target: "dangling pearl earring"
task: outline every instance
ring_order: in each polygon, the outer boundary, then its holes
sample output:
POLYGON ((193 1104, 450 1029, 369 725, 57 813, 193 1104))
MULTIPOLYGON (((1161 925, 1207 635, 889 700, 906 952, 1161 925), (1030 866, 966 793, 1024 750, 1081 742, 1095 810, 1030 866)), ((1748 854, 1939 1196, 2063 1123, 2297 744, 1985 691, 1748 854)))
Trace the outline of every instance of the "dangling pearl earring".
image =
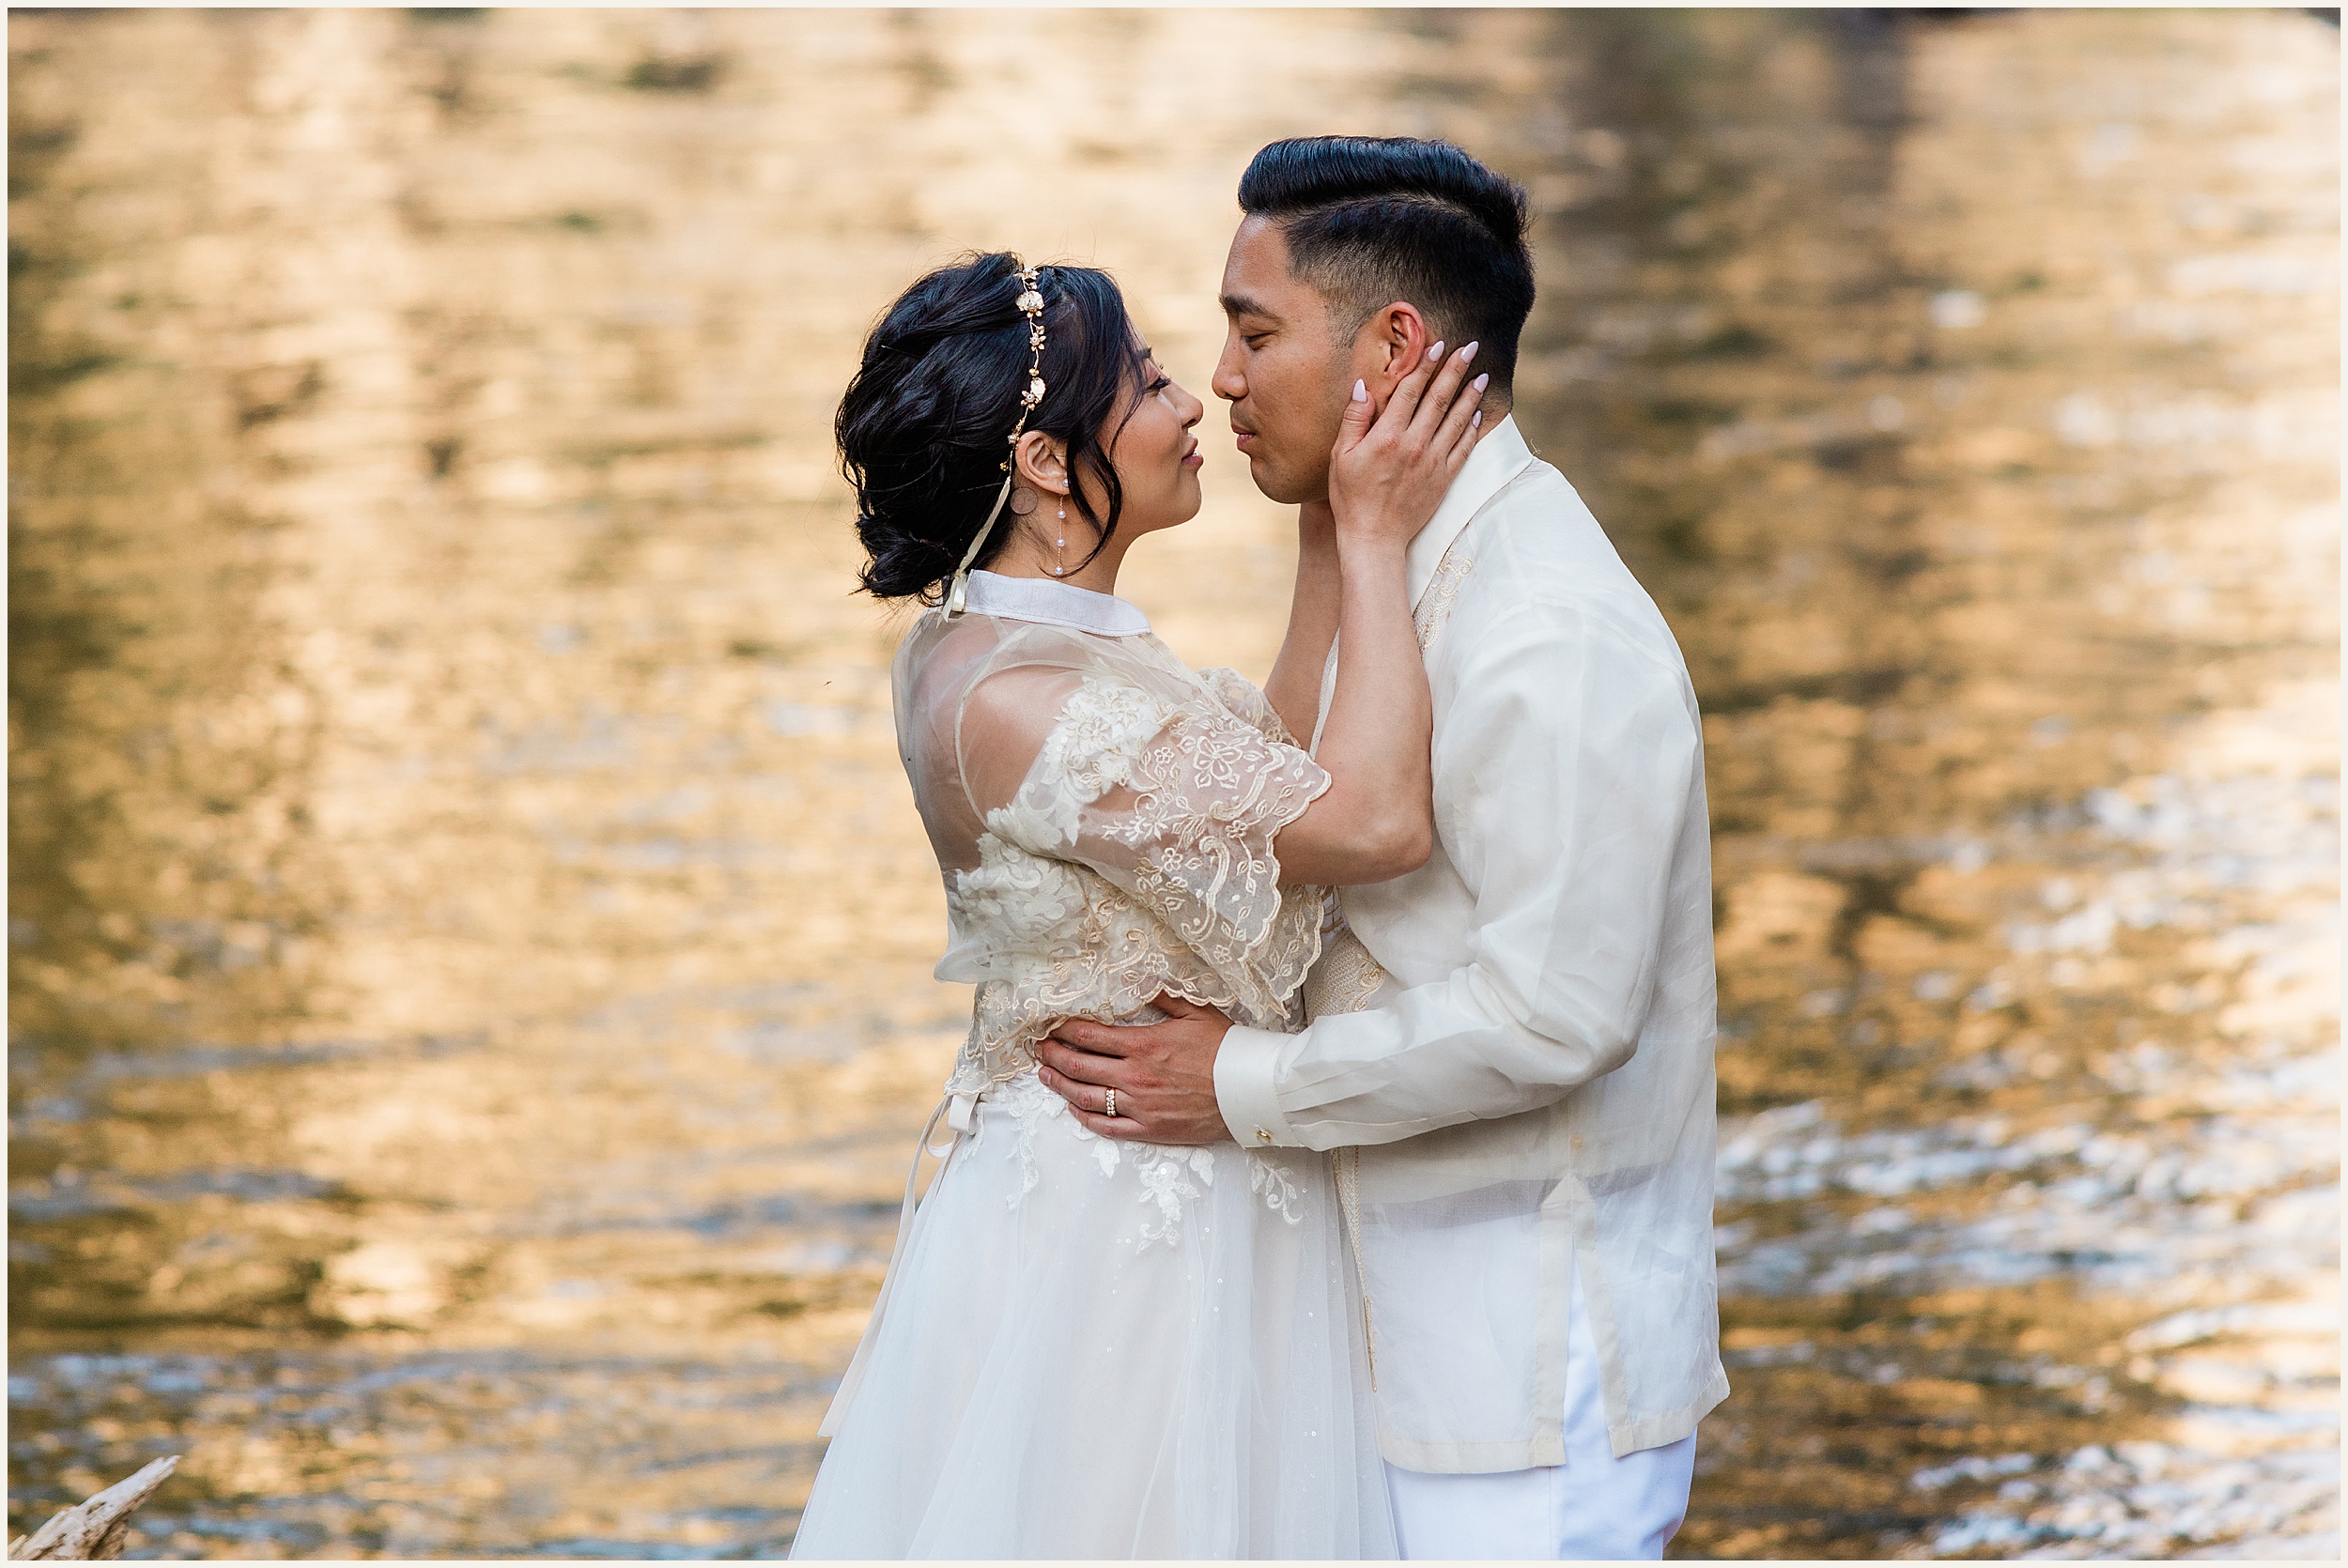
MULTIPOLYGON (((1058 509, 1056 515, 1062 531, 1060 536, 1056 541, 1056 547, 1064 552, 1066 542, 1064 535, 1065 518, 1065 509, 1063 505, 1058 509)), ((1052 571, 1055 576, 1065 576, 1064 553, 1059 564, 1056 564, 1052 571)))

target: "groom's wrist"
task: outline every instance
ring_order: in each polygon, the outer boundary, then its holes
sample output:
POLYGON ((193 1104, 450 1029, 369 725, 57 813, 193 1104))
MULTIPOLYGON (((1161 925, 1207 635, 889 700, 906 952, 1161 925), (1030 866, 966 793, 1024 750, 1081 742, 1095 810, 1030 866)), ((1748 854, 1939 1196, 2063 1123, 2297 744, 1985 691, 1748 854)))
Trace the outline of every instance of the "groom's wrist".
POLYGON ((1247 1147, 1303 1147, 1305 1144, 1281 1112, 1274 1087, 1278 1053, 1292 1037, 1234 1024, 1225 1033, 1214 1061, 1213 1075, 1217 1106, 1235 1141, 1247 1147))

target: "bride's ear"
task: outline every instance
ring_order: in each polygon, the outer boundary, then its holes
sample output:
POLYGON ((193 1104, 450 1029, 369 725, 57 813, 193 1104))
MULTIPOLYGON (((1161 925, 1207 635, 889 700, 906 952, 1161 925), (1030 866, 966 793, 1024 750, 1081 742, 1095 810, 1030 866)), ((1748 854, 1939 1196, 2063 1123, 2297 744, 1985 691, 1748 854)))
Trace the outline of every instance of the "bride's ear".
POLYGON ((1021 484, 1053 495, 1064 497, 1071 492, 1063 444, 1056 438, 1039 431, 1029 431, 1023 434, 1013 447, 1014 468, 1021 484))

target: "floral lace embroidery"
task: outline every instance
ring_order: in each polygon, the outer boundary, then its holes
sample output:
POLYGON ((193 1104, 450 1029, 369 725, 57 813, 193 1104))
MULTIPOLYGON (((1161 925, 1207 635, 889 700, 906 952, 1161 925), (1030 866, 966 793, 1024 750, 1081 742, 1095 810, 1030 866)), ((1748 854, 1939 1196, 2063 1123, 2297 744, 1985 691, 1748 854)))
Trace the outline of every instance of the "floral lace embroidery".
MULTIPOLYGON (((1044 1115, 1069 1114, 1065 1101, 1045 1087, 1037 1077, 1030 1075, 1011 1081, 992 1098, 1014 1118, 1013 1150, 1020 1166, 1020 1188, 1007 1198, 1007 1206, 1015 1209, 1027 1194, 1040 1185, 1040 1171, 1033 1152, 1036 1129, 1044 1115)), ((979 1123, 982 1132, 984 1118, 979 1123)))
POLYGON ((1363 1010, 1388 982, 1390 976, 1349 927, 1339 922, 1334 930, 1325 936, 1322 955, 1307 976, 1301 993, 1307 1019, 1363 1010))
POLYGON ((1287 1169, 1276 1159, 1247 1149, 1244 1154, 1248 1165, 1251 1193, 1262 1197, 1267 1207, 1279 1215, 1290 1225, 1301 1224, 1304 1216, 1301 1193, 1287 1169))
POLYGON ((1264 693, 1245 678, 1228 667, 1210 667, 1197 672, 1208 690, 1225 708, 1255 728, 1268 739, 1283 746, 1301 746, 1264 693))
POLYGON ((1422 652, 1429 648, 1448 620, 1463 585, 1474 565, 1473 560, 1460 552, 1455 542, 1454 547, 1446 551, 1413 611, 1413 626, 1422 652))
MULTIPOLYGON (((1163 1145, 1104 1138, 1077 1122, 1063 1100, 1029 1073, 1002 1084, 989 1098, 1012 1117, 1015 1154, 1021 1169, 1021 1187, 1006 1200, 1014 1209, 1041 1180, 1033 1145, 1039 1128, 1046 1117, 1065 1119, 1075 1138, 1091 1145, 1092 1159, 1104 1178, 1112 1178, 1129 1163, 1138 1184, 1137 1201, 1155 1210, 1155 1221, 1145 1219, 1139 1226, 1139 1252, 1161 1242, 1179 1246, 1186 1205, 1203 1196, 1202 1188, 1213 1186, 1214 1157, 1211 1148, 1163 1145)), ((1251 1191, 1266 1194, 1267 1205, 1293 1224, 1301 1222, 1300 1194, 1287 1174, 1253 1154, 1248 1155, 1251 1191)))
POLYGON ((1194 700, 1174 703, 1116 680, 1089 680, 1070 697, 1017 796, 988 815, 976 867, 952 877, 947 897, 959 930, 983 933, 1009 977, 979 985, 972 1028, 948 1089, 968 1093, 1028 1070, 1036 1041, 1069 1016, 1114 1022, 1166 992, 1223 1009, 1248 1025, 1288 1030, 1303 1021, 1296 992, 1321 948, 1321 892, 1280 885, 1271 840, 1327 788, 1327 775, 1293 746, 1266 744, 1280 721, 1262 695, 1231 671, 1218 670, 1194 700))
POLYGON ((1140 1185, 1139 1201, 1155 1207, 1159 1222, 1153 1226, 1147 1219, 1140 1224, 1138 1253, 1160 1241, 1179 1245, 1184 1203, 1203 1196, 1200 1188, 1188 1178, 1212 1187, 1213 1176, 1213 1155, 1206 1147, 1175 1147, 1104 1138, 1076 1123, 1075 1135, 1093 1144, 1095 1159, 1105 1176, 1113 1176, 1120 1163, 1129 1160, 1140 1185))

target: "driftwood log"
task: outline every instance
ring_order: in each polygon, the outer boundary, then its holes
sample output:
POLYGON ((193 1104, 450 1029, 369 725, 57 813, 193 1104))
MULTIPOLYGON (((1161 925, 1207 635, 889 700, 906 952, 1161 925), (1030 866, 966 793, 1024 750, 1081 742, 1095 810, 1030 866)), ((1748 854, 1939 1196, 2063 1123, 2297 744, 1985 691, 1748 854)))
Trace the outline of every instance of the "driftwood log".
POLYGON ((174 1471, 180 1456, 176 1454, 153 1461, 128 1478, 54 1515, 37 1532, 17 1538, 8 1548, 8 1560, 107 1560, 118 1558, 125 1545, 129 1514, 147 1499, 174 1471))

